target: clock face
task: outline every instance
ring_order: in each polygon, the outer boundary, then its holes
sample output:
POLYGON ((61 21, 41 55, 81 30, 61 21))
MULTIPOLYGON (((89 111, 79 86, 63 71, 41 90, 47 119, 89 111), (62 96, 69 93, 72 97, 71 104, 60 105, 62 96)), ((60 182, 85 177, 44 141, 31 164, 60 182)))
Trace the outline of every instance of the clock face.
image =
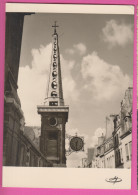
POLYGON ((79 137, 73 137, 70 142, 70 146, 72 150, 77 151, 83 150, 82 149, 84 145, 84 144, 83 140, 79 137))
POLYGON ((50 126, 56 126, 57 122, 57 119, 53 117, 49 119, 49 122, 50 126))

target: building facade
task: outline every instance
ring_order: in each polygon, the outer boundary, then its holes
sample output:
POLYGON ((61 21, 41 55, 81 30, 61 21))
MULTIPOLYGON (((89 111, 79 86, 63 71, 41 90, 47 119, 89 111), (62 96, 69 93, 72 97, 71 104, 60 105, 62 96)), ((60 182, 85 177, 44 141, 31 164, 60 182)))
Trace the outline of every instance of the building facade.
POLYGON ((122 129, 121 133, 120 138, 122 145, 122 151, 121 151, 123 163, 124 168, 131 168, 132 150, 132 101, 133 97, 132 88, 128 88, 125 93, 124 99, 122 100, 121 105, 121 113, 122 129))
POLYGON ((104 165, 106 166, 100 168, 115 168, 115 158, 114 149, 113 136, 112 136, 106 140, 104 144, 104 162, 105 160, 104 165))
POLYGON ((120 137, 121 135, 122 129, 121 122, 120 118, 121 118, 120 114, 118 115, 114 115, 114 121, 113 119, 114 123, 114 129, 113 134, 114 142, 115 158, 115 168, 119 168, 123 167, 123 163, 121 159, 122 159, 121 156, 122 158, 121 154, 122 156, 122 145, 120 137))
POLYGON ((30 15, 25 13, 6 13, 6 23, 5 56, 5 71, 4 94, 4 118, 3 141, 3 166, 41 166, 53 166, 53 164, 49 161, 46 158, 37 148, 33 143, 31 139, 25 135, 24 131, 25 125, 25 120, 23 112, 21 106, 20 99, 17 92, 18 87, 17 82, 18 84, 18 76, 20 56, 22 36, 24 19, 25 15, 30 15))
POLYGON ((120 107, 120 113, 118 114, 112 114, 108 117, 106 117, 106 131, 105 135, 98 138, 98 145, 96 145, 94 151, 92 159, 92 168, 131 168, 132 148, 132 97, 133 89, 129 87, 125 92, 125 94, 120 107))

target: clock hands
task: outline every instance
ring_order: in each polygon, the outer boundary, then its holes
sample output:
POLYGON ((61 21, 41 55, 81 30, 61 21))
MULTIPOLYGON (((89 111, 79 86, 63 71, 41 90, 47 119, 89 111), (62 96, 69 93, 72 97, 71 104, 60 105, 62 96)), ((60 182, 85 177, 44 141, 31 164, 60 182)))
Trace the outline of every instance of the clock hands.
POLYGON ((70 146, 72 150, 77 152, 78 151, 82 150, 84 145, 83 140, 82 138, 78 137, 73 137, 70 142, 70 146))
POLYGON ((77 139, 75 143, 76 144, 76 148, 77 150, 78 141, 77 139))

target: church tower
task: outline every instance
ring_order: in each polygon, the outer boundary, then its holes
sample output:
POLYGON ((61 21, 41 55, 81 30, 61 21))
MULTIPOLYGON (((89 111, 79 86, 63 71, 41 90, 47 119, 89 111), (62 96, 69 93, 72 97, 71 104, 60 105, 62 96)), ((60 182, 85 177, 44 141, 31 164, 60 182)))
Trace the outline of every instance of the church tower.
POLYGON ((62 85, 61 67, 60 62, 60 55, 58 41, 58 35, 56 30, 57 26, 55 21, 55 26, 51 26, 54 28, 54 32, 52 36, 52 52, 50 68, 50 72, 48 85, 47 96, 44 101, 44 105, 40 106, 37 106, 37 111, 39 112, 37 113, 41 115, 41 127, 40 146, 40 150, 48 160, 52 162, 54 167, 66 167, 65 145, 65 127, 67 120, 68 122, 68 117, 69 107, 64 105, 64 104, 62 85))

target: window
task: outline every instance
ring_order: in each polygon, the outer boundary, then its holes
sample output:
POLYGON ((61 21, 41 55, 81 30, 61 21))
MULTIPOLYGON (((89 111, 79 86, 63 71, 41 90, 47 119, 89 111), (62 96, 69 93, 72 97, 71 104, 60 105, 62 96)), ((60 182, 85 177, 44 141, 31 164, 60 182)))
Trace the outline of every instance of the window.
POLYGON ((117 145, 119 144, 118 133, 116 137, 117 145))
POLYGON ((120 150, 121 162, 123 162, 123 159, 122 148, 120 150))
POLYGON ((111 157, 109 157, 109 167, 110 169, 110 165, 111 157))
POLYGON ((57 66, 56 62, 53 62, 53 68, 56 68, 57 66))
POLYGON ((120 130, 119 133, 119 144, 121 142, 120 137, 120 130))
POLYGON ((129 161, 129 155, 128 148, 128 144, 125 144, 126 156, 126 161, 129 161))
POLYGON ((116 137, 115 135, 114 139, 115 147, 116 145, 116 137))
POLYGON ((108 167, 108 157, 107 159, 107 169, 108 167))
POLYGON ((58 138, 58 133, 56 132, 49 132, 48 137, 49 140, 57 140, 58 138))
POLYGON ((51 94, 52 97, 57 97, 57 92, 56 91, 52 91, 51 94))
POLYGON ((62 118, 58 118, 58 123, 61 124, 62 124, 62 118))
POLYGON ((130 117, 126 117, 125 120, 125 126, 127 132, 130 128, 130 117))
POLYGON ((119 162, 118 162, 120 166, 121 162, 121 157, 120 150, 118 152, 119 158, 119 162))
POLYGON ((58 106, 58 102, 56 101, 51 101, 50 103, 49 101, 49 106, 58 106))
POLYGON ((57 72, 55 71, 53 71, 52 74, 53 77, 56 77, 57 76, 57 72))
POLYGON ((57 88, 57 84, 56 81, 53 81, 51 85, 53 89, 56 89, 57 88))
POLYGON ((132 154, 132 141, 130 141, 129 144, 129 153, 130 155, 129 156, 131 160, 132 154))

